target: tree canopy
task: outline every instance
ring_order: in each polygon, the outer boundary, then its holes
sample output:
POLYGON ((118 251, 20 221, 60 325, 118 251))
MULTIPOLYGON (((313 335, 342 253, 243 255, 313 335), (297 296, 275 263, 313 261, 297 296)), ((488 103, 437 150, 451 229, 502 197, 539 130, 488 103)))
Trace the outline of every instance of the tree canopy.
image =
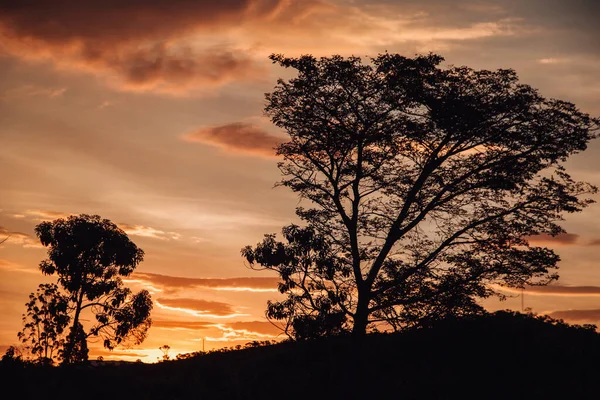
MULTIPOLYGON (((66 307, 54 307, 49 312, 51 319, 45 317, 44 309, 34 305, 32 318, 49 321, 49 325, 62 328, 66 320, 70 325, 69 333, 64 342, 60 357, 65 364, 87 360, 87 340, 91 337, 98 337, 103 341, 104 347, 110 349, 127 340, 139 345, 144 339, 151 324, 150 313, 152 309, 152 302, 148 291, 143 290, 135 294, 123 285, 122 277, 129 276, 143 259, 144 253, 128 237, 123 231, 110 221, 99 217, 82 214, 39 224, 35 230, 42 244, 48 248, 48 258, 40 263, 40 270, 46 275, 57 275, 61 292, 57 286, 40 285, 40 290, 50 290, 51 297, 62 305, 66 302, 66 307), (91 312, 96 322, 85 328, 80 317, 86 312, 91 312)), ((32 302, 41 297, 32 295, 32 302)))
POLYGON ((385 52, 365 63, 358 57, 291 58, 272 54, 272 62, 297 71, 297 76, 288 80, 279 79, 274 91, 266 95, 266 115, 289 135, 289 140, 277 148, 282 179, 278 184, 292 189, 303 201, 295 211, 306 227, 291 226, 284 228, 284 242, 269 234, 254 248, 248 246, 241 252, 253 267, 276 271, 282 280, 279 290, 288 298, 268 304, 267 317, 285 322, 292 335, 310 337, 351 330, 360 336, 370 329, 399 329, 448 315, 479 312, 478 299, 501 294, 489 284, 504 286, 544 285, 557 278, 556 270, 559 257, 552 249, 531 245, 529 237, 540 234, 556 235, 565 232, 560 223, 566 213, 579 212, 594 201, 587 197, 598 188, 570 177, 563 164, 569 156, 585 150, 589 141, 596 137, 600 123, 569 102, 545 98, 535 89, 520 82, 514 70, 476 70, 466 67, 442 66, 443 58, 433 54, 411 58, 385 52))

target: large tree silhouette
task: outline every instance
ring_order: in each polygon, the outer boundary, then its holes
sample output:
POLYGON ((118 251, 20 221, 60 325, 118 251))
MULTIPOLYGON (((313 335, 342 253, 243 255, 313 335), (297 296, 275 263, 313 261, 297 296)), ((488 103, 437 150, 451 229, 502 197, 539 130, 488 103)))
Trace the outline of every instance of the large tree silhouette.
POLYGON ((40 263, 40 270, 47 275, 57 275, 59 284, 69 302, 69 311, 70 328, 62 353, 62 362, 66 364, 87 360, 87 339, 92 336, 101 338, 105 347, 111 349, 124 341, 131 341, 137 345, 144 340, 151 323, 150 316, 152 302, 149 293, 144 290, 134 294, 124 286, 121 278, 130 275, 143 259, 144 252, 134 244, 121 229, 108 220, 99 216, 81 215, 39 224, 35 230, 42 244, 48 247, 48 258, 40 263), (82 321, 83 312, 91 312, 96 322, 86 329, 82 321))
POLYGON ((288 133, 290 140, 277 148, 283 185, 297 193, 307 207, 298 207, 296 213, 308 225, 303 228, 291 226, 284 229, 284 243, 269 235, 255 248, 247 247, 241 252, 253 267, 277 271, 283 280, 279 290, 289 296, 285 301, 269 303, 267 316, 286 321, 295 333, 308 327, 310 337, 351 329, 359 336, 381 323, 397 328, 449 314, 469 313, 480 309, 476 300, 498 294, 489 283, 515 287, 546 284, 558 277, 554 271, 560 258, 550 249, 530 245, 528 237, 542 233, 556 235, 564 231, 559 224, 565 213, 579 212, 593 201, 585 196, 598 191, 594 186, 573 180, 561 164, 571 155, 583 150, 596 135, 600 121, 581 112, 571 103, 542 97, 535 89, 519 82, 514 70, 485 71, 462 67, 440 67, 443 57, 431 55, 409 58, 385 52, 364 65, 360 58, 335 56, 328 58, 270 56, 274 63, 297 70, 297 77, 279 81, 273 92, 266 95, 266 113, 274 124, 288 133))

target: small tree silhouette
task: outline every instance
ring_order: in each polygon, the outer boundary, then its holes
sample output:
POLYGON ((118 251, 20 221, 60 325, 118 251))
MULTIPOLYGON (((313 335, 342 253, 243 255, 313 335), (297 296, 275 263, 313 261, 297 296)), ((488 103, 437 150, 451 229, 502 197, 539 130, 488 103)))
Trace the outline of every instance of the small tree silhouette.
POLYGON ((166 361, 170 360, 170 358, 169 354, 170 346, 166 344, 158 348, 163 352, 162 360, 164 361, 166 361))
MULTIPOLYGON (((112 349, 126 340, 138 345, 144 340, 151 324, 150 313, 152 309, 152 302, 148 291, 143 290, 135 294, 123 285, 122 277, 129 276, 143 259, 144 252, 134 244, 121 229, 108 220, 99 216, 81 215, 39 224, 35 230, 42 244, 48 247, 48 258, 40 263, 40 270, 46 275, 57 275, 62 297, 68 302, 70 329, 61 354, 63 363, 67 364, 87 360, 88 354, 87 341, 90 336, 102 338, 105 348, 112 349), (81 316, 83 311, 90 311, 94 316, 96 321, 87 331, 82 324, 81 316)), ((33 308, 33 314, 39 314, 43 309, 33 308)))
POLYGON ((30 301, 26 304, 27 310, 23 317, 24 328, 18 335, 19 338, 39 364, 52 364, 60 357, 65 341, 64 331, 70 321, 68 310, 69 300, 60 293, 57 285, 53 284, 41 284, 35 293, 31 293, 29 297, 30 301))

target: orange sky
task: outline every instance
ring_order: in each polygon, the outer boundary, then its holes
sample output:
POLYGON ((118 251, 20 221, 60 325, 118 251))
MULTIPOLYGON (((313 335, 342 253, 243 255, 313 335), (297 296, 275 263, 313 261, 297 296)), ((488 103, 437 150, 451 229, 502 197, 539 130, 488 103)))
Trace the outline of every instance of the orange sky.
MULTIPOLYGON (((600 116, 600 33, 597 23, 600 5, 595 0, 459 0, 451 2, 439 0, 300 0, 161 0, 151 1, 133 0, 5 0, 0 3, 0 164, 3 179, 0 188, 0 237, 12 235, 0 249, 0 352, 15 342, 28 294, 46 280, 36 268, 46 254, 33 237, 33 227, 42 220, 78 213, 98 214, 119 224, 146 253, 146 258, 129 282, 132 288, 149 288, 155 301, 154 325, 146 342, 134 349, 113 351, 112 356, 154 362, 162 344, 171 345, 171 355, 201 349, 204 337, 206 349, 274 338, 276 331, 263 318, 266 300, 277 296, 273 277, 247 269, 240 256, 240 247, 258 242, 264 233, 272 233, 293 220, 297 198, 284 188, 272 189, 279 176, 271 146, 286 138, 262 116, 263 94, 271 90, 277 78, 290 76, 266 59, 270 53, 368 56, 386 50, 406 55, 434 51, 444 56, 449 64, 491 69, 515 68, 524 82, 540 89, 542 95, 572 101, 584 111, 600 116)), ((525 295, 525 306, 572 321, 600 323, 600 270, 596 265, 600 239, 600 205, 596 205, 564 221, 569 235, 547 241, 563 258, 558 286, 525 295)), ((600 142, 593 143, 587 151, 567 164, 574 177, 600 186, 600 142)), ((485 302, 491 308, 520 308, 520 299, 513 297, 503 303, 485 302)), ((93 344, 92 357, 108 355, 93 344)))

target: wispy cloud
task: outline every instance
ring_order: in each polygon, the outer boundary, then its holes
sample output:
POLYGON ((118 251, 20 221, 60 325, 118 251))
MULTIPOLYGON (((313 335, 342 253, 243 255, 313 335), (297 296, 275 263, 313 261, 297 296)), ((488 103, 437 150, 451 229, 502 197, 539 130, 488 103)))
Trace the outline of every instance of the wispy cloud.
POLYGON ((0 94, 0 100, 9 100, 17 98, 32 97, 40 96, 50 98, 50 99, 60 97, 67 91, 67 88, 54 88, 44 87, 36 85, 30 84, 25 84, 25 85, 13 87, 6 90, 0 94))
POLYGON ((151 286, 167 293, 172 293, 178 290, 200 288, 228 291, 269 292, 275 292, 279 281, 279 278, 263 277, 216 278, 193 278, 173 276, 150 273, 135 272, 128 281, 141 283, 151 286))
POLYGON ((235 342, 244 341, 267 340, 276 339, 281 332, 275 327, 266 322, 272 327, 267 331, 265 329, 264 322, 255 321, 244 323, 243 322, 224 324, 214 324, 221 332, 221 336, 206 336, 204 340, 215 342, 235 342))
POLYGON ((94 356, 99 356, 111 358, 132 357, 137 358, 141 358, 148 357, 148 354, 143 353, 143 351, 131 349, 131 350, 123 349, 125 350, 111 350, 100 348, 94 348, 92 352, 93 352, 94 356))
POLYGON ((175 320, 154 320, 152 326, 154 328, 173 330, 184 330, 195 331, 200 330, 205 331, 215 329, 226 332, 236 331, 240 334, 247 334, 262 335, 265 337, 274 337, 280 334, 281 330, 267 321, 238 321, 228 322, 200 321, 175 320))
POLYGON ((0 270, 30 274, 39 274, 40 272, 36 269, 28 268, 18 264, 4 260, 0 259, 0 270))
POLYGON ((155 300, 155 303, 158 307, 174 311, 179 311, 199 317, 220 318, 231 318, 244 316, 248 315, 236 311, 231 304, 222 302, 191 298, 160 298, 155 300))
POLYGON ((61 218, 67 218, 73 214, 69 213, 56 211, 47 210, 33 209, 25 210, 23 214, 36 220, 40 221, 53 220, 61 218))
POLYGON ((98 109, 104 109, 109 107, 113 107, 114 105, 114 103, 110 101, 106 100, 107 101, 103 101, 98 107, 98 109))
POLYGON ((177 330, 197 330, 206 329, 210 327, 214 324, 213 322, 201 321, 191 321, 169 320, 153 320, 152 325, 153 328, 157 328, 177 330))
POLYGON ((272 135, 255 125, 241 122, 237 122, 219 126, 214 126, 202 128, 192 133, 183 136, 184 140, 190 142, 198 142, 219 147, 226 151, 241 154, 268 157, 275 157, 275 147, 283 142, 282 138, 272 135))
POLYGON ((529 237, 528 240, 530 244, 545 246, 554 246, 552 245, 562 246, 575 245, 578 241, 580 236, 576 234, 568 233, 562 233, 555 236, 553 236, 546 234, 542 234, 534 236, 529 237))
MULTIPOLYGON (((600 296, 600 287, 596 286, 570 286, 554 284, 553 285, 541 286, 527 286, 524 290, 525 294, 544 296, 583 296, 596 297, 600 296)), ((521 289, 501 287, 499 286, 493 286, 493 288, 504 292, 519 294, 517 293, 521 293, 521 289)))
POLYGON ((554 58, 550 57, 552 58, 544 58, 538 59, 538 63, 547 65, 562 64, 568 62, 568 60, 564 58, 554 58))
POLYGON ((19 245, 26 248, 43 248, 40 242, 34 237, 28 234, 20 232, 10 230, 4 227, 0 226, 0 241, 5 240, 2 245, 7 245, 12 244, 19 245))
POLYGON ((588 322, 595 322, 600 321, 600 309, 594 309, 580 310, 574 309, 576 310, 562 310, 554 311, 548 314, 550 316, 554 318, 567 320, 568 321, 574 321, 581 322, 579 321, 588 322))
POLYGON ((137 225, 132 225, 124 223, 119 223, 118 225, 123 231, 129 235, 145 237, 157 239, 162 240, 177 240, 181 238, 180 234, 176 232, 166 232, 149 226, 137 225))

